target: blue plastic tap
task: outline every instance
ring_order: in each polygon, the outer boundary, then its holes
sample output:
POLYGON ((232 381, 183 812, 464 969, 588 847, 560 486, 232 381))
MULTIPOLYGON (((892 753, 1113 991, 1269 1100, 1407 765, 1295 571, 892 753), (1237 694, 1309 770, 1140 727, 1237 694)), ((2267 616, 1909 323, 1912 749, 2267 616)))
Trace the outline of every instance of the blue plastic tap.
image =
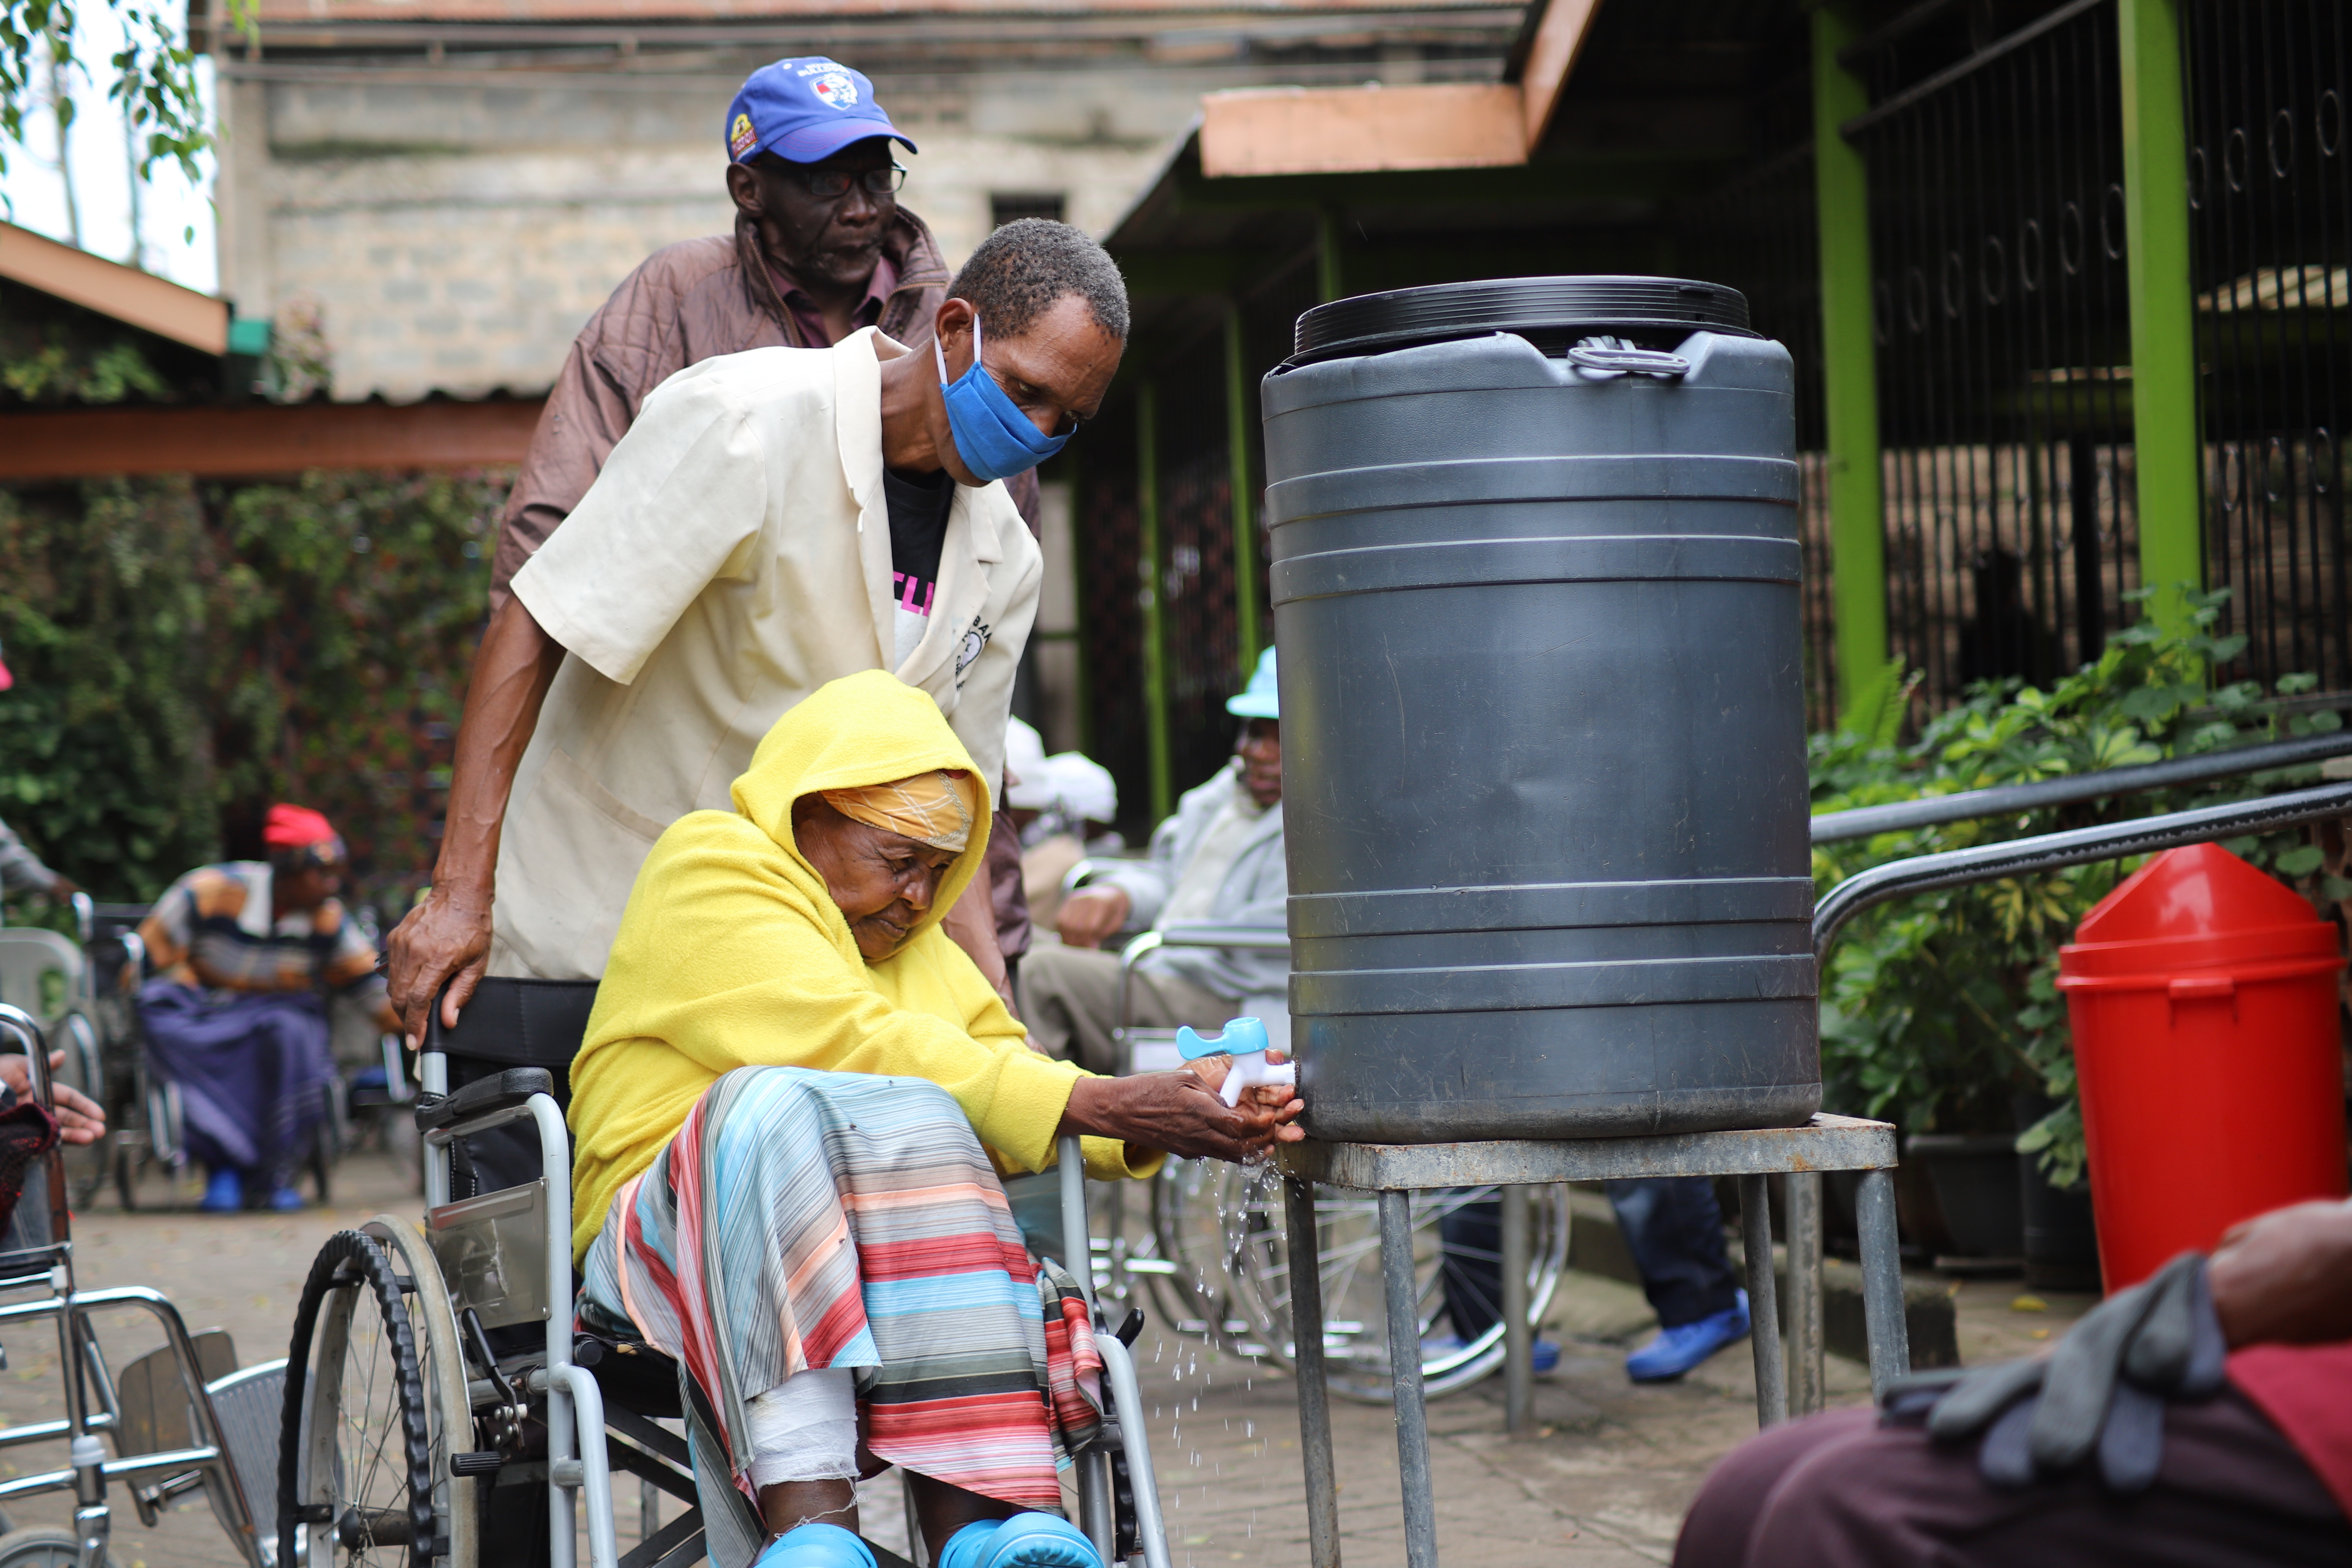
POLYGON ((1219 1035, 1204 1038, 1190 1026, 1180 1027, 1176 1035, 1180 1056, 1187 1062, 1215 1055, 1229 1055, 1233 1061, 1220 1092, 1225 1105, 1234 1107, 1245 1089, 1260 1086, 1297 1087, 1296 1063, 1269 1064, 1265 1058, 1271 1043, 1263 1021, 1253 1016, 1231 1019, 1219 1035))

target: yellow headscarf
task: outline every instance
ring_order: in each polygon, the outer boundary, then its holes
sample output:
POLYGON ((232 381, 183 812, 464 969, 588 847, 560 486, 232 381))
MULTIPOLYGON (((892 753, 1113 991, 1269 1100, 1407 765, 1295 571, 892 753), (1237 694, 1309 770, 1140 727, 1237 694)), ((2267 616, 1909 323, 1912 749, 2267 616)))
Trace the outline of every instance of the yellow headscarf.
POLYGON ((819 793, 830 805, 851 818, 934 847, 961 854, 968 847, 971 826, 977 818, 980 792, 977 782, 968 771, 940 769, 887 784, 854 788, 825 789, 819 793))

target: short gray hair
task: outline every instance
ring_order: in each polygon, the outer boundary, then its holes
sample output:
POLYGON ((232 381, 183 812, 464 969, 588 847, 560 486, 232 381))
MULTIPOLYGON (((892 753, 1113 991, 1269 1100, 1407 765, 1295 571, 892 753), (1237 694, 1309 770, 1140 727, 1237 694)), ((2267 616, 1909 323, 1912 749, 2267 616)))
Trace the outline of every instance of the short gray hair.
POLYGON ((1123 342, 1129 335, 1130 322, 1127 290, 1116 263, 1099 244, 1074 226, 1045 218, 1022 218, 1002 226, 982 241, 949 285, 949 297, 967 300, 982 321, 982 332, 1009 338, 1024 332, 1063 297, 1074 294, 1085 300, 1096 323, 1123 342))

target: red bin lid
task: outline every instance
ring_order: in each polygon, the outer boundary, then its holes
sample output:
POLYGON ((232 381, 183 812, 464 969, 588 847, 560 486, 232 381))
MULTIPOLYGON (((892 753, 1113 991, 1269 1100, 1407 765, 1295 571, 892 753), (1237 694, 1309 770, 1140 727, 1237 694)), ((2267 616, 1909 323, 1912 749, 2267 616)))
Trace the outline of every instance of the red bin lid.
POLYGON ((2117 975, 2332 958, 2338 952, 2337 929, 2316 915, 2307 900, 2284 884, 2216 845, 2205 844, 2168 851, 2154 858, 2097 905, 2077 927, 2077 942, 2061 948, 2062 976, 2117 975))

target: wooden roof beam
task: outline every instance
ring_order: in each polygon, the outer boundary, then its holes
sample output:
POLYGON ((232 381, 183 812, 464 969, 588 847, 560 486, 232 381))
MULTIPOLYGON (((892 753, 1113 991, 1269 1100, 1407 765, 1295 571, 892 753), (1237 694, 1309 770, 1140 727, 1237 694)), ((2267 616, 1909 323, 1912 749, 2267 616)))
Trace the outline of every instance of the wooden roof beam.
POLYGON ((63 244, 12 224, 0 222, 0 277, 207 353, 225 356, 229 351, 230 307, 225 301, 63 244))
POLYGON ((1542 142, 1599 7, 1600 0, 1536 0, 1543 5, 1517 81, 1488 84, 1454 83, 1322 89, 1284 88, 1235 89, 1204 96, 1199 142, 1202 172, 1211 179, 1512 166, 1525 163, 1542 142))

